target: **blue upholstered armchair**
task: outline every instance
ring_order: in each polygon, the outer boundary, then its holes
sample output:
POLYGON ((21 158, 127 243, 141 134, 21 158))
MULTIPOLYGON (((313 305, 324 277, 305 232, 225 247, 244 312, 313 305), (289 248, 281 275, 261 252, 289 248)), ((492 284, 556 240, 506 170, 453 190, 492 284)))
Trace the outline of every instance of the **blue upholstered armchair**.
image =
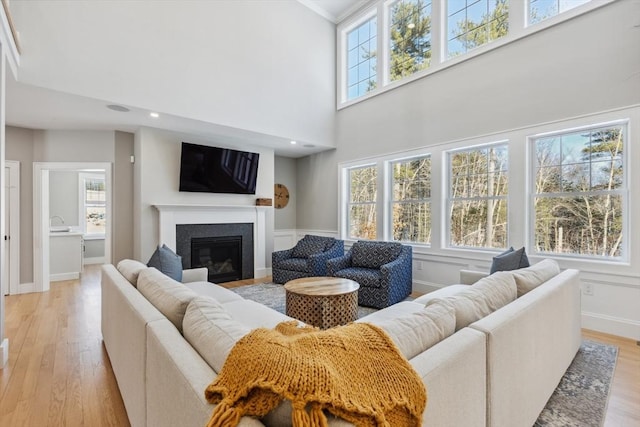
POLYGON ((328 237, 310 235, 306 235, 292 248, 287 250, 277 251, 272 253, 272 279, 275 283, 279 283, 283 284, 291 280, 306 277, 327 276, 326 266, 327 260, 344 255, 344 241, 328 237))
POLYGON ((329 276, 341 277, 353 280, 360 284, 358 295, 359 305, 379 308, 383 308, 401 301, 412 292, 412 247, 393 242, 357 241, 343 257, 331 259, 326 263, 329 276))

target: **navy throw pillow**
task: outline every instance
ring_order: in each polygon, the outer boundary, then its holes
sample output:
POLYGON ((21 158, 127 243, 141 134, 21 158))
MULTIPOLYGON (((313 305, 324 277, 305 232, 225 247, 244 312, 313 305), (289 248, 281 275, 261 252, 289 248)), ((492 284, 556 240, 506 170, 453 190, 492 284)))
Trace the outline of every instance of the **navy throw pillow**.
POLYGON ((493 260, 490 272, 492 274, 498 271, 509 271, 531 266, 530 265, 524 246, 521 249, 515 250, 511 247, 506 251, 493 258, 493 260))
POLYGON ((164 244, 160 247, 158 247, 150 259, 147 265, 149 267, 154 267, 171 278, 179 282, 182 282, 182 258, 165 245, 164 244))

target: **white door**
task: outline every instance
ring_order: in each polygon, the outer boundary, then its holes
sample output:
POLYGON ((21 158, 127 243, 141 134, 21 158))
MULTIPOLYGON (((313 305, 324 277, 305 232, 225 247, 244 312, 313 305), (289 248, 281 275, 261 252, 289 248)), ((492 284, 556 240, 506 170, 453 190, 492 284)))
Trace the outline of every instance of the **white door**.
POLYGON ((11 185, 10 180, 11 173, 9 167, 5 167, 5 181, 6 185, 4 193, 5 201, 5 222, 4 226, 5 234, 2 238, 3 240, 3 248, 4 260, 2 272, 2 295, 8 295, 9 293, 10 274, 9 272, 11 263, 10 262, 10 246, 9 241, 10 219, 10 213, 11 215, 9 190, 11 185))

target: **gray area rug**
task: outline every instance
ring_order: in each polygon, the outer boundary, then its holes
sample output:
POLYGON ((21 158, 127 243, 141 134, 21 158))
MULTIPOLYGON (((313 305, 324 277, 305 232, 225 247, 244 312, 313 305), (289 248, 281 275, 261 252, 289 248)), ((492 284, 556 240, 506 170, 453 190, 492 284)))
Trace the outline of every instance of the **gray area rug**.
MULTIPOLYGON (((285 290, 283 285, 274 283, 265 283, 261 284, 244 286, 230 289, 244 298, 258 302, 279 312, 285 314, 286 310, 285 297, 285 290)), ((358 318, 359 318, 378 310, 374 308, 358 306, 358 318)))
POLYGON ((584 340, 577 354, 533 427, 601 427, 604 421, 611 383, 615 368, 618 351, 617 347, 584 340))
MULTIPOLYGON (((602 427, 604 420, 611 382, 615 368, 618 350, 616 347, 584 340, 577 354, 533 427, 602 427)), ((283 285, 272 283, 244 286, 230 289, 245 298, 258 302, 280 312, 285 314, 285 291, 283 285)), ((373 308, 359 307, 358 318, 362 317, 377 310, 373 308)))

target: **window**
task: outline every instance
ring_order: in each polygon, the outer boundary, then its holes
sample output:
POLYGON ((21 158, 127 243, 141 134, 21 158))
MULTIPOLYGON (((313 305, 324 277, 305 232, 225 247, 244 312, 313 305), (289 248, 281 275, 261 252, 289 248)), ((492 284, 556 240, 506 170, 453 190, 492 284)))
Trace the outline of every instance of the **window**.
POLYGON ((448 0, 447 5, 447 47, 448 57, 454 57, 504 36, 508 34, 508 0, 448 0))
POLYGON ((429 67, 431 59, 431 1, 421 0, 399 0, 389 8, 390 24, 389 33, 390 67, 390 81, 401 79, 418 71, 429 67))
POLYGON ((105 235, 106 202, 105 181, 104 175, 94 174, 80 174, 80 207, 81 211, 80 218, 82 218, 81 225, 85 234, 92 235, 105 235))
POLYGON ((564 12, 571 9, 589 2, 591 0, 530 0, 529 5, 529 23, 534 24, 564 12))
POLYGON ((431 240, 431 160, 430 156, 400 161, 391 163, 392 181, 391 213, 393 240, 423 244, 430 244, 431 240))
POLYGON ((377 167, 374 165, 370 166, 350 169, 348 170, 349 180, 348 227, 348 236, 351 238, 375 240, 377 234, 376 211, 377 181, 377 167))
POLYGON ((533 138, 534 177, 532 181, 534 228, 533 240, 536 252, 617 258, 623 256, 626 194, 624 157, 626 130, 625 125, 614 125, 533 138))
POLYGON ((374 17, 362 23, 352 30, 347 33, 347 99, 352 99, 361 96, 370 91, 376 88, 377 82, 377 19, 374 15, 374 17))
POLYGON ((489 146, 469 148, 448 153, 449 187, 448 205, 449 217, 449 245, 456 247, 493 248, 505 248, 507 244, 508 153, 506 143, 489 146))

